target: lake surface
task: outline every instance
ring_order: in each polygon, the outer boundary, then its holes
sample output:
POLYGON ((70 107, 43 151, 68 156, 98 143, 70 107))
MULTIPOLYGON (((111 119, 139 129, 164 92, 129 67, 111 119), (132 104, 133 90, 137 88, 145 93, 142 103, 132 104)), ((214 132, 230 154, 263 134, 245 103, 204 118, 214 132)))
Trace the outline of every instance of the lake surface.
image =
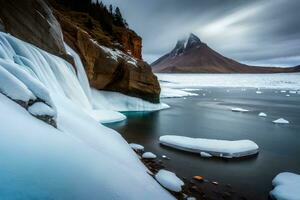
POLYGON ((126 113, 128 119, 123 122, 106 125, 121 133, 127 141, 141 144, 145 146, 146 151, 151 151, 159 156, 166 155, 172 160, 162 160, 168 169, 176 172, 179 176, 189 178, 195 175, 200 175, 210 180, 215 180, 224 184, 230 184, 238 191, 244 194, 251 199, 259 200, 268 198, 268 194, 272 187, 271 181, 278 173, 286 171, 292 172, 300 174, 300 94, 289 94, 288 90, 284 94, 281 90, 267 89, 261 89, 262 94, 257 94, 255 88, 251 89, 210 87, 204 88, 194 92, 200 95, 183 98, 177 98, 163 99, 162 101, 170 105, 170 109, 154 112, 134 113, 136 112, 126 113), (252 140, 258 144, 260 148, 260 152, 257 156, 241 159, 227 160, 215 158, 211 159, 202 158, 198 155, 177 150, 159 145, 159 137, 166 134, 194 137, 231 140, 248 139, 252 140), (287 125, 276 125, 271 121, 283 117, 291 122, 287 125), (231 107, 240 107, 251 111, 247 113, 237 113, 230 110, 231 107), (265 112, 269 117, 263 118, 257 116, 259 112, 265 112))

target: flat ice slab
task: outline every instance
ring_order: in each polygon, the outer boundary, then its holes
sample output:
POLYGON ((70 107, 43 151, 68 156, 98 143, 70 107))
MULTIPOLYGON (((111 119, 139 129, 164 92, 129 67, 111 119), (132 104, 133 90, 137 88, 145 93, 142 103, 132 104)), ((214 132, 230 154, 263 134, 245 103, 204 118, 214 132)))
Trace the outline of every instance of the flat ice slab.
POLYGON ((289 124, 289 121, 288 121, 283 118, 279 118, 279 119, 273 121, 273 123, 280 124, 289 124))
POLYGON ((285 172, 279 174, 273 179, 272 183, 274 187, 274 188, 270 193, 271 197, 275 198, 277 200, 300 200, 300 175, 295 174, 293 173, 285 172))
POLYGON ((157 174, 155 175, 155 179, 164 187, 169 190, 176 192, 180 192, 182 189, 183 184, 184 186, 184 182, 180 179, 172 172, 162 169, 163 170, 159 170, 157 174))
POLYGON ((191 152, 198 153, 200 154, 204 152, 213 156, 230 158, 247 156, 255 154, 259 152, 259 148, 257 144, 252 141, 248 140, 235 140, 237 141, 221 140, 210 139, 194 138, 186 137, 182 136, 166 135, 159 138, 160 143, 167 146, 186 151, 191 152))
POLYGON ((242 108, 231 108, 231 111, 236 112, 248 112, 250 111, 242 108))

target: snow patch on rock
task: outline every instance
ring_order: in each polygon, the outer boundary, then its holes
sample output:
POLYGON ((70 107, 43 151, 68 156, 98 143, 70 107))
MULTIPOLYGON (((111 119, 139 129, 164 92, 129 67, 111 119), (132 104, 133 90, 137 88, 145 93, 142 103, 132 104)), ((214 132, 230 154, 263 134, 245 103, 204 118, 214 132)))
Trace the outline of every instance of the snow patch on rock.
POLYGON ((175 192, 181 192, 182 188, 182 187, 184 184, 184 182, 176 176, 176 174, 172 172, 162 169, 161 170, 160 169, 156 175, 155 174, 155 179, 164 187, 169 190, 175 192))

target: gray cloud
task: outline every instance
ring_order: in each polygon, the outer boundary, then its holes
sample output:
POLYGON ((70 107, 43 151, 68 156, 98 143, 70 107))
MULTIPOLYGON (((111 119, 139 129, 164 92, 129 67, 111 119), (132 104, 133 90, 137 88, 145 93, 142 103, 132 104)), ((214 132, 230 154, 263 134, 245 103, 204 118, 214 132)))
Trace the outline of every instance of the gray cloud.
POLYGON ((132 29, 142 36, 143 40, 143 56, 149 63, 171 50, 178 39, 183 37, 192 32, 199 36, 201 40, 224 55, 249 64, 287 66, 300 64, 300 27, 299 23, 300 15, 300 1, 296 0, 254 0, 250 1, 240 0, 211 0, 209 1, 203 0, 113 0, 103 0, 104 3, 120 7, 124 16, 132 29))

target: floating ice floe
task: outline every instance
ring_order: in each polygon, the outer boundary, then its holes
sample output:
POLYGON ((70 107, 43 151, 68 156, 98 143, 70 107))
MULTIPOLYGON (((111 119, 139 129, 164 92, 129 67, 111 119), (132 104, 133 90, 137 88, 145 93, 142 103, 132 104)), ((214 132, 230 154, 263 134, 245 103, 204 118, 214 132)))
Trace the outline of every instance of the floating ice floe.
POLYGON ((286 90, 282 90, 279 92, 283 93, 286 93, 286 90))
POLYGON ((151 152, 145 152, 144 154, 143 152, 142 158, 149 159, 155 159, 157 156, 151 152))
POLYGON ((298 91, 294 91, 292 90, 288 92, 291 94, 296 94, 297 92, 298 91))
POLYGON ((263 112, 261 112, 257 115, 260 117, 267 117, 267 114, 263 112))
POLYGON ((249 112, 249 110, 241 108, 231 108, 231 111, 236 112, 249 112))
POLYGON ((207 158, 212 157, 212 155, 206 152, 200 152, 200 156, 202 157, 206 157, 207 158))
POLYGON ((144 146, 143 146, 139 144, 133 143, 131 143, 129 144, 131 148, 137 151, 143 151, 144 150, 144 146))
POLYGON ((169 190, 175 192, 180 192, 182 189, 183 184, 184 186, 184 182, 176 176, 176 174, 172 172, 162 169, 161 170, 160 169, 156 175, 155 174, 155 179, 164 187, 169 190))
POLYGON ((237 157, 250 156, 248 155, 258 154, 259 148, 257 144, 250 140, 238 140, 234 141, 224 140, 206 139, 200 138, 193 138, 181 136, 167 135, 159 138, 160 143, 167 146, 186 151, 191 152, 198 153, 203 155, 203 151, 204 152, 213 156, 230 158, 237 157))
POLYGON ((284 119, 285 118, 280 118, 278 119, 273 121, 273 123, 280 124, 289 124, 289 121, 284 119))
POLYGON ((274 187, 274 189, 270 192, 270 196, 275 199, 278 200, 299 200, 300 198, 300 192, 299 187, 300 189, 300 175, 292 173, 286 172, 284 172, 279 174, 273 179, 272 183, 274 187))
POLYGON ((288 94, 285 96, 289 97, 291 95, 288 94))
POLYGON ((255 94, 262 94, 263 92, 259 90, 255 92, 257 93, 255 94))
POLYGON ((107 123, 111 123, 118 122, 125 120, 127 117, 123 114, 119 112, 113 110, 105 109, 99 109, 95 110, 95 109, 91 111, 90 110, 90 114, 94 119, 103 124, 107 123))
POLYGON ((187 91, 199 91, 201 89, 193 88, 184 88, 180 90, 187 91))
POLYGON ((163 87, 162 86, 161 91, 160 97, 163 98, 176 98, 188 96, 198 96, 198 94, 185 91, 178 89, 169 88, 165 87, 163 87))

